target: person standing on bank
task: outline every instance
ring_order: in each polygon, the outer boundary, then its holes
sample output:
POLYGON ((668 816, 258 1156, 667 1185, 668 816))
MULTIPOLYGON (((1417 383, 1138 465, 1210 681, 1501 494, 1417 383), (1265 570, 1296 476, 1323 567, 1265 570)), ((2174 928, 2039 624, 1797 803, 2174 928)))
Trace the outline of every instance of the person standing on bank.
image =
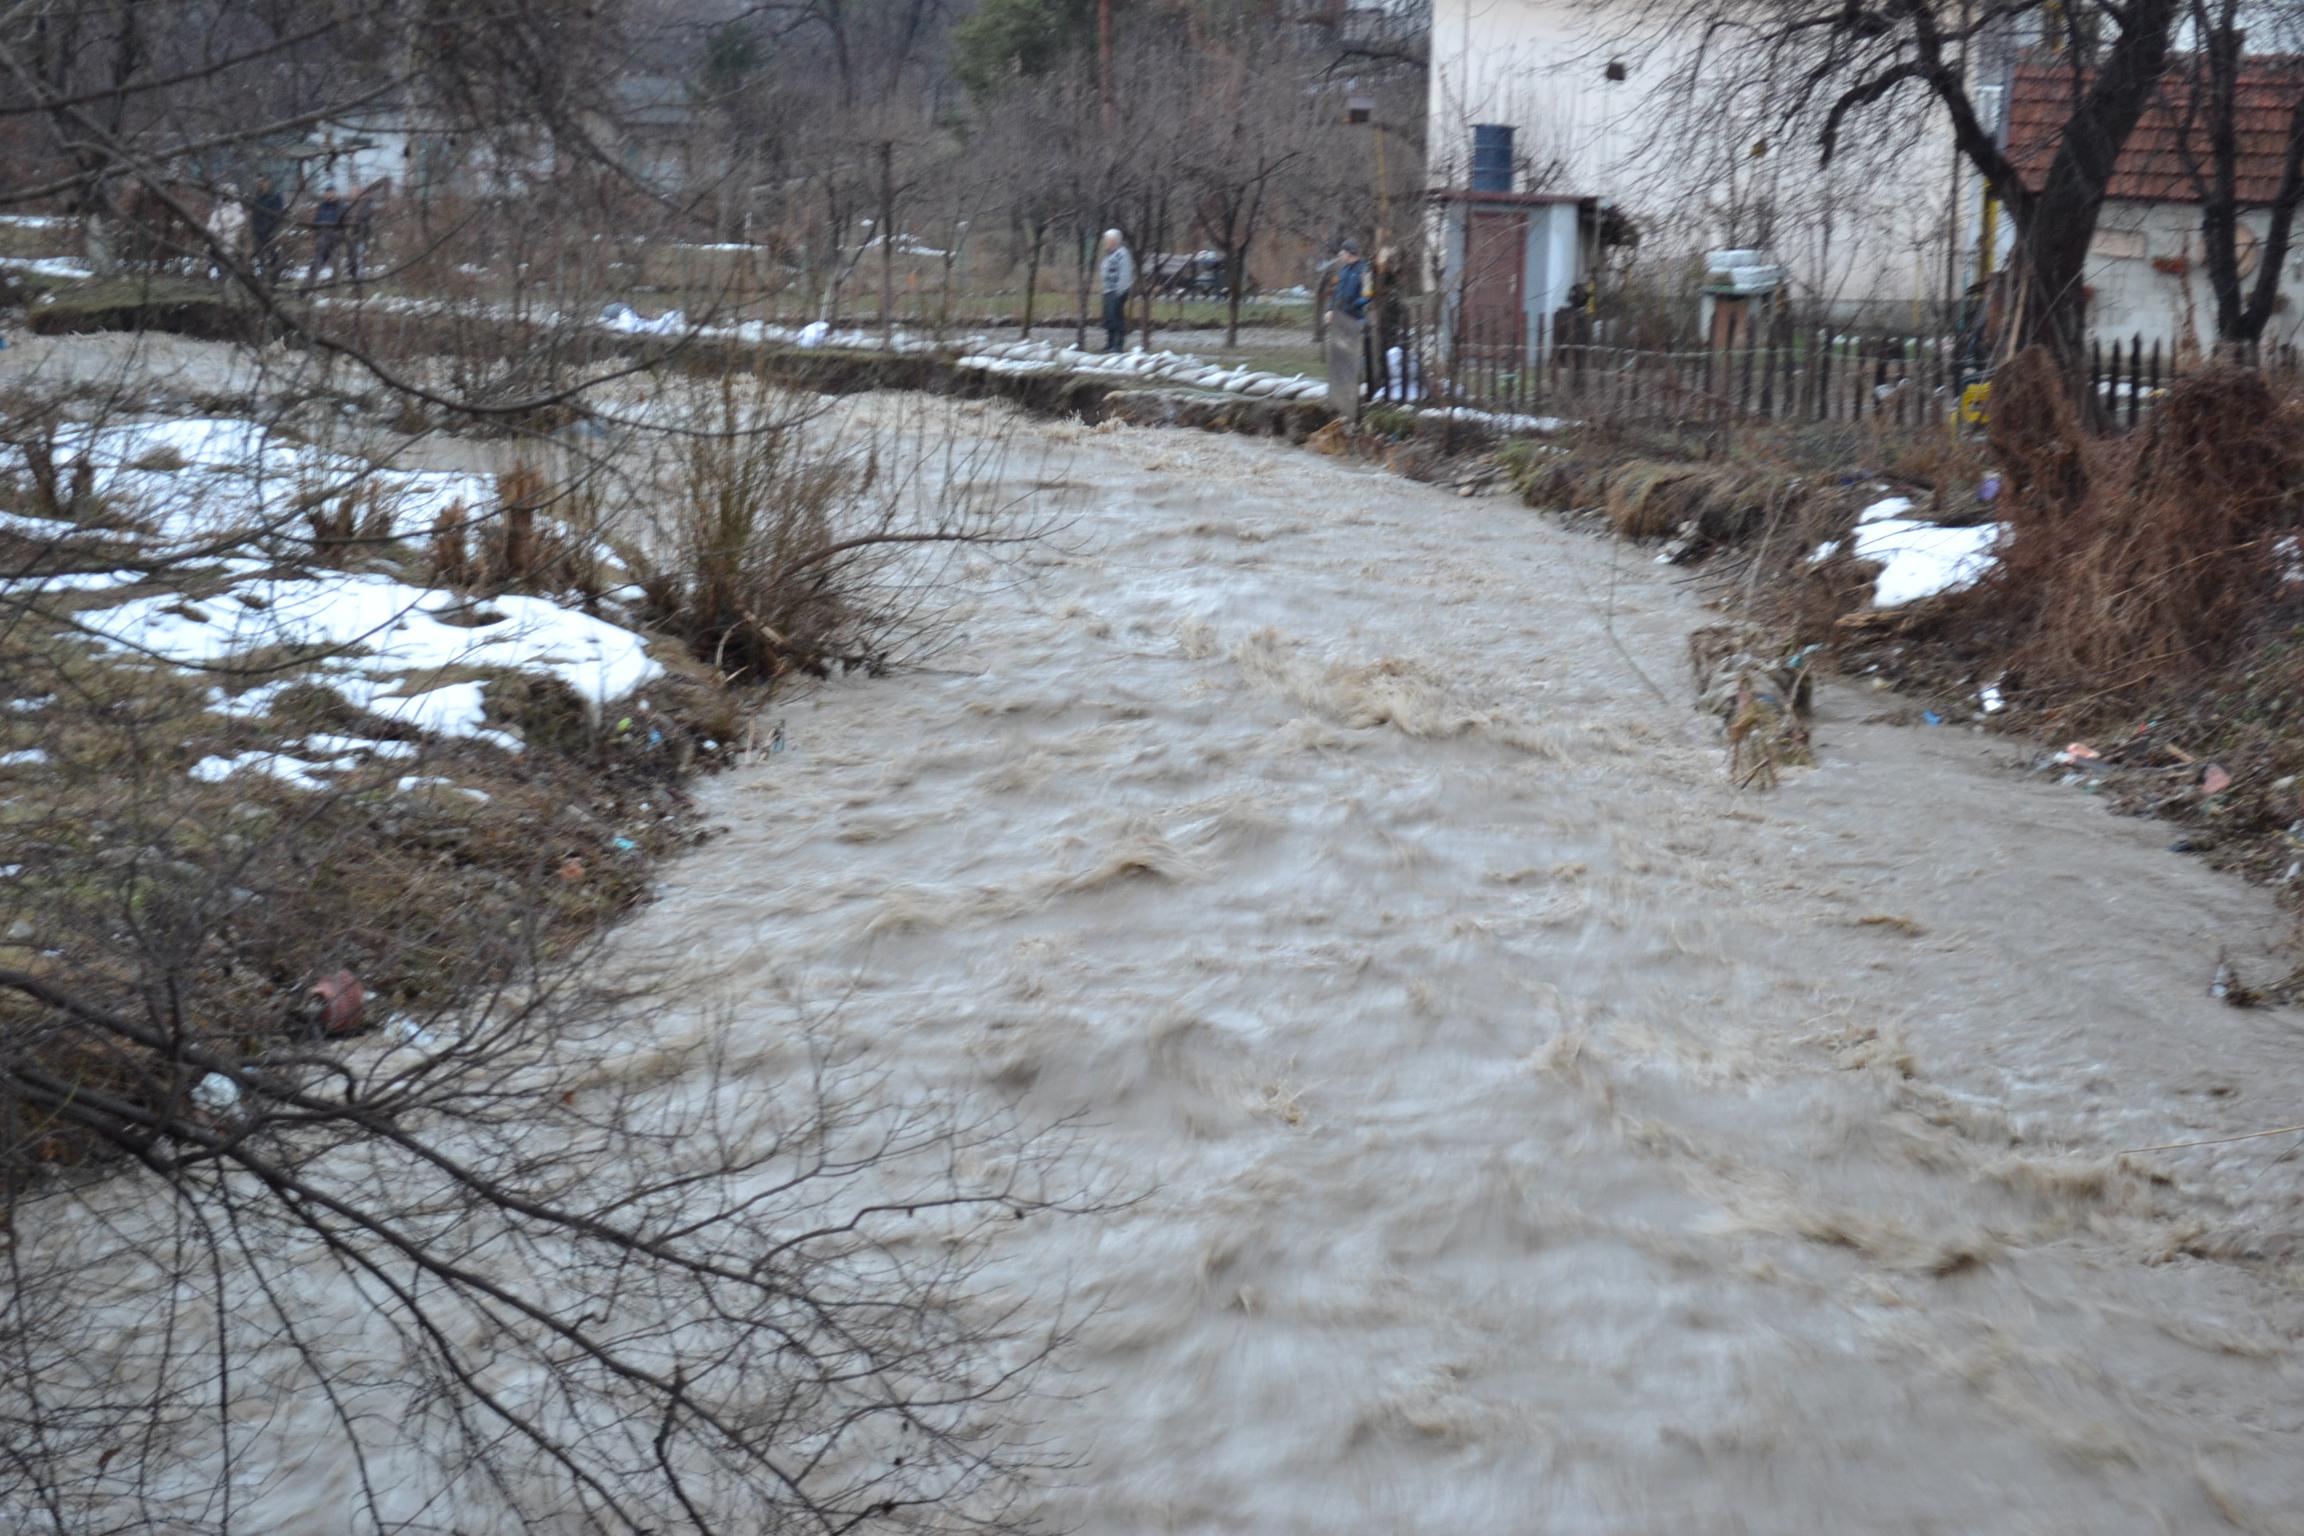
POLYGON ((255 264, 261 280, 270 283, 278 278, 283 257, 280 236, 286 220, 287 203, 269 175, 258 179, 256 196, 250 208, 250 229, 253 243, 255 264))
POLYGON ((1368 270, 1355 240, 1342 240, 1329 288, 1330 298, 1326 313, 1328 389, 1329 402, 1341 419, 1356 423, 1360 414, 1363 355, 1368 307, 1368 270))
POLYGON ((1136 276, 1135 262, 1118 228, 1105 231, 1100 275, 1107 353, 1118 353, 1124 349, 1127 327, 1126 307, 1136 276))
POLYGON ((347 209, 335 185, 331 183, 323 187, 320 199, 312 214, 313 254, 303 287, 304 292, 309 293, 317 283, 322 269, 329 269, 334 276, 335 265, 345 245, 347 209))

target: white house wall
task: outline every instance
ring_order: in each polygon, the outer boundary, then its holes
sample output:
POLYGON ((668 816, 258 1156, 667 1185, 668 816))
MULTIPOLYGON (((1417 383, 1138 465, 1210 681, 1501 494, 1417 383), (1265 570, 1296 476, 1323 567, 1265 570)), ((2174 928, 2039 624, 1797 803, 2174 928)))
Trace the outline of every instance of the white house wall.
POLYGON ((1515 154, 1538 167, 1560 166, 1552 181, 1518 190, 1568 192, 1617 202, 1644 230, 1641 261, 1664 267, 1721 246, 1764 245, 1787 267, 1804 298, 1852 305, 1939 297, 1954 253, 1949 233, 1969 195, 1955 186, 1956 158, 1941 119, 1916 97, 1888 105, 1869 130, 1855 135, 1845 164, 1829 173, 1818 169, 1812 142, 1766 144, 1727 107, 1663 100, 1657 89, 1674 62, 1668 51, 1611 48, 1605 14, 1582 0, 1434 0, 1429 136, 1431 186, 1465 186, 1473 124, 1506 123, 1516 128, 1515 154), (1611 59, 1623 65, 1627 80, 1607 79, 1611 59), (1775 208, 1773 221, 1754 222, 1763 204, 1775 208), (1867 138, 1880 140, 1882 153, 1867 159, 1867 138))
MULTIPOLYGON (((2192 203, 2106 203, 2090 250, 2085 279, 2091 291, 2089 331, 2107 342, 2141 336, 2148 347, 2156 341, 2175 347, 2209 345, 2215 335, 2215 299, 2201 264, 2200 209, 2192 203)), ((2268 343, 2294 343, 2304 332, 2304 253, 2292 253, 2282 279, 2283 306, 2276 311, 2263 339, 2268 343)), ((2259 211, 2242 215, 2242 223, 2261 239, 2268 216, 2259 211)))

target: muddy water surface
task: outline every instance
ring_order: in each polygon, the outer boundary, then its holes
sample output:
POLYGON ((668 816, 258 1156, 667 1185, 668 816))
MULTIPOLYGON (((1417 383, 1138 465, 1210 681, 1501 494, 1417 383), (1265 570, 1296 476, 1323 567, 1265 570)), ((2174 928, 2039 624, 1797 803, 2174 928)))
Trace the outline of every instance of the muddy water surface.
POLYGON ((2304 1527, 2297 1169, 2278 1140, 2150 1156, 2118 1171, 2113 1152, 2304 1119, 2304 1036, 2288 1014, 2229 1012, 2204 996, 2219 945, 2247 962, 2278 936, 2269 902, 2164 851, 2165 833, 2006 770, 2007 749, 1962 733, 1865 725, 1871 694, 1826 694, 1820 767, 1768 797, 1735 793, 1687 704, 1680 646, 1702 611, 1664 572, 1503 500, 1463 500, 1281 447, 1177 433, 1027 427, 1069 456, 1070 531, 971 606, 937 672, 825 685, 782 709, 789 749, 719 783, 708 808, 728 834, 680 866, 629 942, 720 991, 782 986, 844 999, 831 1027, 856 1051, 944 1091, 1092 1121, 1091 1146, 1149 1193, 1120 1214, 1019 1228, 1003 1272, 1090 1308, 1045 1432, 1080 1471, 1040 1493, 1040 1513, 1087 1532, 2273 1532, 2304 1527))

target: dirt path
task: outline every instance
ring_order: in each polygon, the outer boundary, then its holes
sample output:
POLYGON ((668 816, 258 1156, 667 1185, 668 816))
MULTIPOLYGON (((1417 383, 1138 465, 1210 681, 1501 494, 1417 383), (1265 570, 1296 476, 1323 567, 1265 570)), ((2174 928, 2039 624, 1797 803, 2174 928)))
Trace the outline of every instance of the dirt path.
POLYGON ((1770 797, 1734 794, 1686 699, 1679 654, 1699 610, 1655 568, 1504 501, 1466 501, 1278 447, 1178 433, 1025 428, 1071 455, 1076 544, 978 604, 943 672, 827 687, 783 710, 791 750, 720 784, 712 809, 732 833, 684 865, 632 941, 739 995, 778 981, 846 1000, 833 1027, 869 1058, 944 1090, 1094 1119, 1094 1146, 1155 1191, 1123 1216, 1033 1228, 1006 1258, 1011 1277, 1093 1305, 1050 1436, 1084 1465, 1041 1511, 1087 1532, 2275 1532, 2304 1519, 2298 1169, 2278 1140, 2143 1158, 2163 1182, 2113 1170, 2111 1152, 2304 1120, 2304 1035, 2291 1015, 2226 1011, 2204 995, 2219 944, 2248 963, 2279 931, 2268 902, 2163 850, 2166 832, 2002 770, 1995 746, 1962 733, 1861 725, 1870 700, 1849 689, 1825 697, 1820 768, 1770 797))

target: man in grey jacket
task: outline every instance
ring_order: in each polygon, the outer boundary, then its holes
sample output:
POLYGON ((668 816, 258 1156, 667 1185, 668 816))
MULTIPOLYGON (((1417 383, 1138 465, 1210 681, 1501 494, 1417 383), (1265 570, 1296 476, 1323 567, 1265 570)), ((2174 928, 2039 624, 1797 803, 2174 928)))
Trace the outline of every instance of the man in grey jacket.
POLYGON ((1135 262, 1118 229, 1106 230, 1103 240, 1104 253, 1100 268, 1103 315, 1107 352, 1118 353, 1124 349, 1127 329, 1126 303, 1135 281, 1135 262))

